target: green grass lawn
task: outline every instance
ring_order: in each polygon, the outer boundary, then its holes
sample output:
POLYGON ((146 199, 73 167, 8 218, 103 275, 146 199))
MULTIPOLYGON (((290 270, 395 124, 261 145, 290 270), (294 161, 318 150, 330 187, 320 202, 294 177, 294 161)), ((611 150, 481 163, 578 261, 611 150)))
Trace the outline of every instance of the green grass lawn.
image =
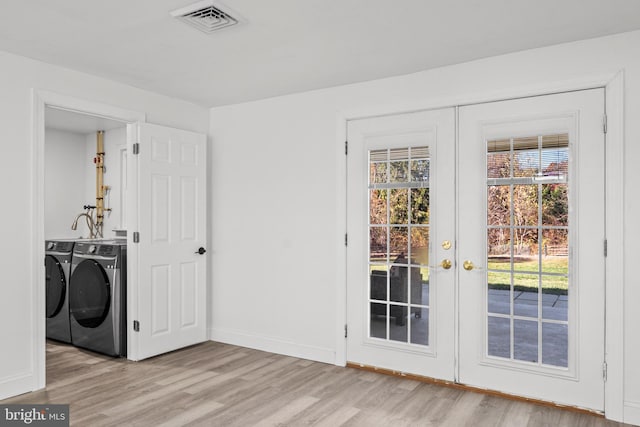
MULTIPOLYGON (((568 272, 568 257, 544 257, 540 267, 537 258, 517 258, 513 265, 514 275, 514 290, 530 291, 537 288, 539 284, 539 276, 536 274, 541 266, 542 278, 542 287, 543 293, 566 294, 568 287, 568 277, 564 276, 544 275, 547 274, 561 274, 566 275, 568 272), (524 272, 533 273, 535 274, 528 274, 524 272)), ((488 283, 490 288, 495 289, 509 289, 510 285, 510 273, 511 265, 507 260, 497 258, 488 260, 488 270, 502 270, 505 272, 491 271, 488 272, 488 283)))
MULTIPOLYGON (((542 279, 542 287, 543 293, 560 294, 566 294, 568 287, 568 277, 564 276, 546 275, 549 274, 559 274, 566 275, 568 271, 568 257, 554 257, 550 256, 543 258, 541 269, 543 274, 542 279)), ((515 260, 513 267, 514 271, 514 289, 518 291, 531 291, 538 288, 539 282, 539 277, 537 273, 540 267, 536 258, 520 257, 515 260)), ((488 264, 488 270, 488 284, 490 289, 509 289, 511 282, 511 276, 510 272, 511 266, 508 259, 496 257, 489 259, 488 264)), ((428 282, 429 274, 429 268, 421 268, 422 281, 428 282)), ((386 270, 385 266, 372 266, 372 270, 386 270)))

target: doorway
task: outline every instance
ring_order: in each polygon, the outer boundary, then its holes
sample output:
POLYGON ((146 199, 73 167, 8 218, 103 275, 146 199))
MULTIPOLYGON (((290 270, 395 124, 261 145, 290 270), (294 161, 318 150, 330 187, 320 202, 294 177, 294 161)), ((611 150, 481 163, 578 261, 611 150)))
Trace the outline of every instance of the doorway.
POLYGON ((348 126, 347 223, 350 244, 347 250, 347 358, 349 362, 405 372, 518 395, 602 411, 604 407, 604 235, 604 89, 588 90, 415 113, 350 121, 348 126))
POLYGON ((45 128, 46 110, 50 107, 70 113, 126 124, 125 165, 121 168, 127 188, 121 204, 126 207, 127 244, 127 278, 130 285, 127 289, 127 357, 131 360, 138 360, 201 342, 206 341, 206 282, 207 272, 206 243, 207 230, 206 223, 206 135, 179 129, 145 123, 144 114, 43 91, 34 91, 33 108, 34 179, 33 200, 37 232, 32 243, 35 248, 33 262, 36 279, 33 285, 35 300, 33 315, 36 328, 33 338, 33 362, 36 367, 35 388, 44 388, 46 375, 45 302, 45 272, 43 267, 45 231, 45 128), (133 156, 126 161, 126 153, 133 156))

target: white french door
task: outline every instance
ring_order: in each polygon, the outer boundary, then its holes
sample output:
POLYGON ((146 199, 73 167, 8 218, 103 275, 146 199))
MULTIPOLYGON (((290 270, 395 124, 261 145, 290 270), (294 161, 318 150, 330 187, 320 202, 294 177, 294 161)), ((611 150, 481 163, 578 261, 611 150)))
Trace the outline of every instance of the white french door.
POLYGON ((347 360, 361 364, 452 380, 454 376, 454 268, 454 240, 455 224, 452 209, 454 203, 455 109, 447 109, 380 118, 349 121, 348 194, 348 297, 348 325, 347 360))
POLYGON ((348 323, 347 358, 349 362, 431 377, 527 397, 598 410, 604 409, 604 137, 602 129, 604 88, 460 107, 456 125, 455 108, 350 121, 348 128, 349 149, 347 195, 347 317, 348 323))
POLYGON ((129 320, 129 324, 135 321, 138 330, 132 333, 129 342, 133 347, 134 357, 139 360, 205 341, 206 337, 206 210, 206 135, 152 124, 139 123, 138 130, 139 154, 130 157, 129 180, 138 191, 131 203, 137 213, 133 219, 138 226, 129 230, 129 255, 138 261, 129 277, 137 283, 133 309, 128 312, 137 316, 129 320), (139 233, 138 238, 134 237, 135 230, 139 233))
POLYGON ((530 397, 598 410, 604 410, 604 240, 604 135, 602 127, 604 112, 604 89, 590 90, 462 107, 459 111, 458 200, 459 312, 459 382, 530 397))

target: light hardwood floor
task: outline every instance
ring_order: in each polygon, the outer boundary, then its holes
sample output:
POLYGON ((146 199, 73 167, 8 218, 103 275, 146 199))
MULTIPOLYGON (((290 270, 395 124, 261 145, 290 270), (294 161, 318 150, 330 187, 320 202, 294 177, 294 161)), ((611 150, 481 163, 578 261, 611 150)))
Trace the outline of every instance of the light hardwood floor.
POLYGON ((55 342, 47 342, 47 387, 43 390, 5 400, 0 403, 59 403, 70 404, 71 425, 80 426, 309 426, 456 426, 623 426, 596 416, 506 399, 498 397, 364 371, 340 367, 213 342, 209 342, 140 362, 106 357, 55 342))

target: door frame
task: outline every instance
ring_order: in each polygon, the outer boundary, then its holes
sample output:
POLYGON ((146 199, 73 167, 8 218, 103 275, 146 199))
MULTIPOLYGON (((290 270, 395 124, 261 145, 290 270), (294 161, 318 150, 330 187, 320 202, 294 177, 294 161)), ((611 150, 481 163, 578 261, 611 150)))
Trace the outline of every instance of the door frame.
POLYGON ((466 96, 459 96, 397 106, 377 105, 339 111, 336 116, 336 162, 337 166, 336 197, 336 312, 336 366, 346 366, 347 358, 346 334, 347 322, 347 252, 345 242, 347 230, 347 169, 346 146, 348 121, 358 119, 414 112, 424 110, 447 108, 535 96, 598 88, 605 88, 605 111, 607 118, 605 174, 605 232, 609 251, 605 260, 605 358, 607 368, 605 383, 605 417, 611 420, 624 421, 624 309, 624 213, 624 70, 609 74, 579 77, 571 81, 549 82, 466 96))
MULTIPOLYGON (((45 289, 41 284, 45 282, 45 273, 42 261, 44 257, 44 201, 45 193, 44 189, 45 147, 45 107, 52 107, 80 114, 89 115, 120 121, 127 126, 127 144, 128 148, 131 139, 129 135, 130 123, 146 122, 146 114, 138 111, 128 110, 105 104, 34 88, 31 92, 31 161, 32 169, 31 198, 32 202, 31 263, 32 269, 31 286, 32 302, 31 311, 32 321, 35 326, 32 338, 32 361, 35 389, 45 388, 46 382, 46 319, 40 314, 44 312, 46 297, 45 289)), ((135 318, 132 311, 137 305, 134 300, 132 304, 128 304, 127 313, 128 318, 135 318)), ((130 207, 128 213, 128 218, 137 218, 135 207, 130 207)), ((127 298, 135 298, 134 287, 128 287, 127 298)), ((132 325, 127 325, 128 337, 134 336, 132 325)), ((136 360, 136 352, 127 355, 129 359, 136 360)), ((135 268, 136 260, 132 260, 135 268)))

